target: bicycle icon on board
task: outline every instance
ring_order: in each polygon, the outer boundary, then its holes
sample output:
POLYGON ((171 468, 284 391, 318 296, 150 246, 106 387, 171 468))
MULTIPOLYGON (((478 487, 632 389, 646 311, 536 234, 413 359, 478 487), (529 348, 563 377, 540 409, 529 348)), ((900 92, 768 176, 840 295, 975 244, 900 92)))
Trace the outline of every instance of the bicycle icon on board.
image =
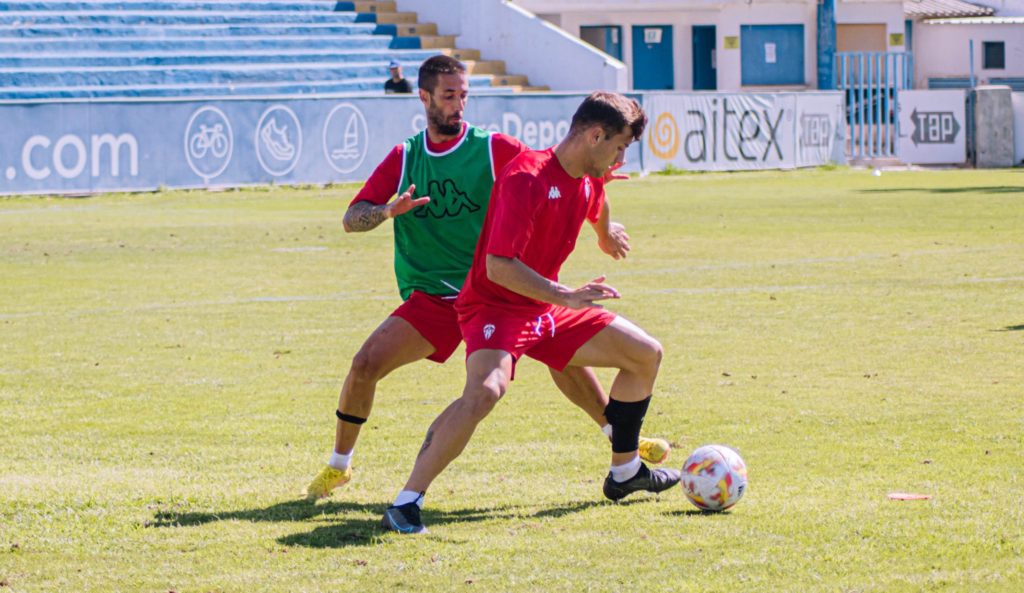
POLYGON ((233 144, 233 133, 230 122, 225 113, 216 107, 206 106, 194 112, 185 128, 184 149, 186 159, 192 171, 207 183, 224 172, 232 158, 233 144))
POLYGON ((205 157, 208 151, 216 158, 222 158, 227 155, 229 147, 227 136, 223 133, 223 125, 219 123, 209 127, 203 124, 199 125, 199 132, 193 135, 189 144, 189 151, 194 158, 201 159, 205 157))

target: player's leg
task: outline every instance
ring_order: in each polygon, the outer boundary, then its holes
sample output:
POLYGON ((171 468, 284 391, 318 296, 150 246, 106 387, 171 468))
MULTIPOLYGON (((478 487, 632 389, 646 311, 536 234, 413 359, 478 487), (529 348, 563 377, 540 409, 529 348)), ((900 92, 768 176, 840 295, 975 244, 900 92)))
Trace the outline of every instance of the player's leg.
POLYGON ((596 333, 576 349, 570 361, 571 366, 611 367, 619 369, 611 388, 605 415, 612 427, 612 468, 604 483, 604 495, 614 501, 636 491, 660 492, 672 486, 681 479, 678 471, 666 468, 651 470, 641 462, 638 452, 641 428, 651 397, 663 353, 660 343, 636 325, 621 317, 616 317, 612 322, 596 333))
POLYGON ((393 504, 385 513, 382 523, 386 529, 406 533, 421 533, 426 531, 420 518, 420 506, 426 491, 437 476, 464 450, 477 426, 491 411, 504 394, 511 379, 514 361, 510 353, 500 350, 476 350, 467 359, 467 380, 461 397, 452 403, 437 417, 428 430, 409 479, 393 504))
MULTIPOLYGON (((609 401, 608 396, 592 368, 567 366, 562 372, 548 366, 553 381, 561 392, 574 404, 588 414, 597 424, 605 435, 610 439, 612 435, 612 429, 605 416, 604 411, 609 401)), ((641 436, 639 443, 640 457, 647 462, 657 464, 664 462, 672 448, 667 441, 659 438, 648 438, 641 436)))
POLYGON ((333 489, 346 483, 351 479, 350 457, 360 432, 361 426, 371 412, 377 383, 395 369, 430 356, 436 348, 406 320, 396 316, 390 316, 370 335, 354 357, 340 393, 337 411, 335 443, 331 460, 309 484, 305 492, 307 499, 313 500, 327 496, 333 489))
POLYGON ((377 383, 397 368, 426 358, 434 352, 435 348, 413 325, 401 317, 390 316, 369 337, 354 357, 340 393, 338 408, 339 416, 336 433, 335 451, 343 454, 351 452, 359 435, 362 423, 369 415, 372 409, 377 383))
POLYGON ((586 367, 566 367, 562 372, 548 366, 553 381, 560 391, 574 404, 580 408, 602 428, 607 424, 604 411, 608 401, 608 397, 593 370, 586 367))

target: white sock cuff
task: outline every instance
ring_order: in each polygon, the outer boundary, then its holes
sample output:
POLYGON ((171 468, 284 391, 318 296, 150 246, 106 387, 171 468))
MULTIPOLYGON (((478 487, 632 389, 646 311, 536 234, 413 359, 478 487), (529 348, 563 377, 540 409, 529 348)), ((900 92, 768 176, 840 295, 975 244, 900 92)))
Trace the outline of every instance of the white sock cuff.
POLYGON ((343 471, 349 468, 351 464, 351 459, 354 451, 351 451, 347 454, 340 454, 336 452, 333 452, 328 462, 328 465, 333 468, 343 471))
POLYGON ((639 456, 636 456, 630 461, 624 464, 618 465, 612 465, 610 469, 612 475, 612 479, 617 482, 624 482, 635 476, 640 471, 641 463, 639 456))
POLYGON ((394 506, 400 506, 414 501, 421 509, 423 507, 424 499, 424 494, 419 492, 407 490, 402 490, 395 499, 394 506))
POLYGON ((604 433, 607 438, 611 439, 613 434, 612 430, 613 430, 611 425, 609 424, 605 424, 605 425, 601 427, 601 431, 604 433))

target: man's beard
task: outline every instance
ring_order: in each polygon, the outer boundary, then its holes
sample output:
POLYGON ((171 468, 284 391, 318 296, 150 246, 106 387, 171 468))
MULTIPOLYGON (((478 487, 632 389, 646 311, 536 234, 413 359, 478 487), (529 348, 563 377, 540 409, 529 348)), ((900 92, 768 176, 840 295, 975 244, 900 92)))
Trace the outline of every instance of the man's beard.
POLYGON ((431 109, 428 115, 430 123, 435 127, 440 134, 448 136, 453 136, 457 135, 461 132, 462 126, 461 120, 457 123, 452 124, 447 122, 440 110, 435 110, 431 109))

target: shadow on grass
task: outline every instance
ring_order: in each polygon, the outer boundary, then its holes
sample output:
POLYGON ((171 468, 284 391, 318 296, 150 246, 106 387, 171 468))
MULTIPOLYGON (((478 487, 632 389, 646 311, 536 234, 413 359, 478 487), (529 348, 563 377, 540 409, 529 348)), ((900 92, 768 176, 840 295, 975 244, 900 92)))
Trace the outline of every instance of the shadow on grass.
POLYGON ((1024 323, 1019 325, 1007 326, 1001 329, 992 330, 990 331, 1001 332, 1024 331, 1024 323))
MULTIPOLYGON (((276 540, 280 544, 288 546, 297 546, 317 548, 337 548, 372 545, 382 542, 381 538, 388 534, 382 527, 379 518, 346 520, 332 525, 318 527, 307 533, 298 533, 282 537, 276 540)), ((480 508, 468 508, 451 511, 435 511, 428 508, 422 512, 423 523, 429 528, 449 524, 502 520, 519 522, 532 518, 560 517, 585 510, 595 506, 609 504, 604 501, 576 502, 548 507, 532 513, 524 513, 522 507, 480 508)), ((381 516, 385 507, 380 506, 381 516)), ((620 504, 631 504, 640 500, 620 504)))
POLYGON ((665 513, 671 516, 690 518, 699 518, 716 519, 729 517, 731 511, 706 511, 695 508, 676 510, 665 513))
POLYGON ((1024 194, 1024 186, 978 186, 974 187, 960 187, 950 188, 946 187, 934 188, 889 188, 867 189, 859 190, 859 193, 891 193, 924 192, 938 194, 977 193, 999 194, 1010 193, 1020 193, 1024 194))
POLYGON ((254 522, 283 522, 299 521, 319 516, 349 512, 369 512, 383 514, 387 504, 368 504, 348 502, 328 502, 324 504, 315 504, 302 500, 294 500, 276 504, 265 508, 240 510, 221 512, 189 512, 161 511, 156 513, 152 522, 147 527, 165 527, 196 526, 219 521, 234 520, 254 522))
MULTIPOLYGON (((373 519, 361 518, 345 519, 333 524, 318 527, 307 533, 298 533, 278 538, 277 542, 283 545, 322 548, 334 548, 371 545, 378 542, 384 533, 379 519, 388 505, 347 502, 331 502, 314 504, 301 500, 292 500, 263 508, 216 512, 191 512, 159 511, 147 526, 155 528, 197 526, 220 521, 279 522, 291 522, 338 514, 372 514, 373 519)), ((532 518, 557 518, 609 503, 601 501, 578 501, 546 507, 531 513, 522 507, 468 508, 446 511, 424 509, 423 521, 427 526, 469 522, 501 520, 521 520, 532 518)), ((628 505, 643 502, 643 498, 616 503, 628 505)))

